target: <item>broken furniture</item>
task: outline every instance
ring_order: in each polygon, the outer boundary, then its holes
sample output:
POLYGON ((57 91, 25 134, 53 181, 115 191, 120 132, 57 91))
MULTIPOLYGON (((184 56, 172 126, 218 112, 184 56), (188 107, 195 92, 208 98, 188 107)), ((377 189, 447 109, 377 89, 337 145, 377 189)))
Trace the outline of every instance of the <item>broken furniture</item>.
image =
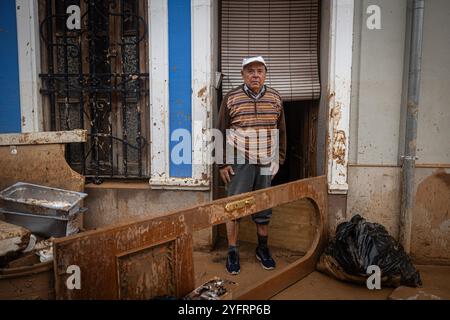
MULTIPOLYGON (((0 134, 0 191, 20 181, 50 187, 79 192, 84 191, 84 177, 72 170, 65 160, 65 144, 70 143, 84 142, 88 139, 86 130, 73 130, 75 131, 46 132, 15 134, 0 134)), ((53 261, 40 262, 39 257, 27 256, 19 261, 9 263, 10 267, 0 268, 0 299, 54 299, 55 297, 53 261)))
POLYGON ((25 228, 5 222, 0 220, 0 266, 8 261, 6 260, 11 256, 17 255, 22 250, 26 249, 30 240, 31 232, 25 228))

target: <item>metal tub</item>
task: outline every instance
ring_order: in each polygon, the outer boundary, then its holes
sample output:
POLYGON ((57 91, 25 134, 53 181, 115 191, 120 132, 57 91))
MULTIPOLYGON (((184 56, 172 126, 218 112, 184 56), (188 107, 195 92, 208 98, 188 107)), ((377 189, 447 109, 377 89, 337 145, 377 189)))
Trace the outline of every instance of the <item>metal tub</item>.
POLYGON ((85 193, 77 192, 27 183, 19 182, 0 192, 0 198, 3 202, 2 206, 6 209, 19 212, 50 216, 68 217, 80 210, 80 201, 88 195, 85 193))
POLYGON ((5 221, 11 224, 21 226, 29 230, 34 234, 47 238, 52 237, 63 237, 77 233, 80 226, 77 225, 77 219, 80 214, 85 213, 88 209, 83 208, 69 218, 53 216, 38 215, 20 212, 11 211, 1 208, 0 207, 0 212, 3 216, 5 221))

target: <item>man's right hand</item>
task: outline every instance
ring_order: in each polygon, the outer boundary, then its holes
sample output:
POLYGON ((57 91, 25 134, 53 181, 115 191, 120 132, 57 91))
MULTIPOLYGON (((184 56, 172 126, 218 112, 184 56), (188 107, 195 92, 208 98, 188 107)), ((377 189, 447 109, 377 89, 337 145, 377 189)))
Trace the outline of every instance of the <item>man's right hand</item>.
POLYGON ((231 180, 231 176, 235 174, 232 168, 232 166, 227 166, 220 169, 219 170, 220 176, 222 180, 225 184, 228 184, 231 180))

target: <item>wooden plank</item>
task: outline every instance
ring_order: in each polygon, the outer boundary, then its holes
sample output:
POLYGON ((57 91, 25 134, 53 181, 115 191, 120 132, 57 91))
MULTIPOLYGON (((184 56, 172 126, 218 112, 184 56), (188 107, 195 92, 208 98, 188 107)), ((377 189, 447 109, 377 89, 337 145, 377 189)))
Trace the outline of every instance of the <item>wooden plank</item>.
POLYGON ((21 133, 15 134, 0 134, 0 146, 13 146, 24 145, 47 144, 53 144, 76 143, 82 143, 87 141, 87 130, 76 129, 77 130, 70 131, 40 132, 21 133))
MULTIPOLYGON (((238 296, 234 298, 238 300, 265 300, 270 298, 277 294, 298 281, 302 279, 314 271, 317 261, 319 258, 322 251, 323 241, 321 240, 315 243, 306 256, 298 260, 287 267, 285 269, 276 271, 272 276, 262 280, 246 291, 242 293, 238 296)), ((316 240, 320 240, 318 236, 316 240)))
POLYGON ((181 297, 186 295, 194 289, 195 285, 195 278, 193 258, 193 238, 191 234, 187 234, 177 238, 175 248, 176 251, 175 256, 176 261, 175 266, 176 288, 176 296, 181 297))
MULTIPOLYGON (((304 256, 284 269, 278 270, 270 277, 262 280, 246 291, 241 293, 236 299, 241 300, 255 300, 268 299, 305 277, 315 270, 316 265, 325 246, 327 241, 327 208, 326 201, 323 203, 316 201, 326 199, 327 191, 326 185, 325 184, 322 190, 324 198, 322 199, 312 199, 310 198, 317 208, 318 215, 315 217, 317 222, 315 236, 311 246, 305 256, 304 256)), ((326 180, 324 179, 323 183, 326 184, 326 180)))
MULTIPOLYGON (((278 270, 268 278, 262 280, 236 297, 239 300, 259 300, 268 299, 305 277, 315 270, 317 262, 326 244, 326 235, 324 227, 324 224, 319 224, 317 232, 313 243, 306 255, 282 270, 278 270)), ((319 219, 323 218, 321 214, 319 219)))
MULTIPOLYGON (((56 239, 54 243, 56 288, 57 298, 62 299, 119 299, 118 275, 116 257, 126 252, 169 242, 181 238, 186 239, 189 250, 177 250, 176 257, 177 278, 176 283, 183 287, 178 290, 178 294, 194 290, 194 279, 192 243, 192 239, 189 235, 196 231, 222 223, 228 220, 243 217, 262 210, 304 198, 310 199, 316 207, 318 213, 317 222, 317 233, 312 247, 300 263, 296 263, 286 271, 287 276, 280 270, 281 278, 269 278, 274 287, 268 287, 261 283, 265 291, 264 296, 270 296, 275 294, 288 283, 292 283, 308 272, 312 271, 319 254, 318 251, 324 243, 327 205, 326 200, 327 193, 325 176, 315 178, 305 179, 270 188, 239 195, 215 201, 172 213, 162 217, 134 220, 65 238, 56 239), (80 290, 70 290, 66 288, 66 281, 69 275, 65 272, 70 265, 79 265, 81 272, 82 285, 80 290), (229 203, 245 199, 253 196, 255 201, 244 207, 229 211, 224 208, 229 203)), ((255 292, 251 291, 244 297, 251 297, 255 292)))

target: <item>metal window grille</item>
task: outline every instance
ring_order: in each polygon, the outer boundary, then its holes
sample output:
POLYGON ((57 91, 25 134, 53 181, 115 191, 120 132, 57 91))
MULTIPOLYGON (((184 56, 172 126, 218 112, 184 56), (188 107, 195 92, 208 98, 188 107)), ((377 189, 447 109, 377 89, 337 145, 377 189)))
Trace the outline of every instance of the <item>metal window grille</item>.
POLYGON ((145 120, 148 114, 148 79, 147 54, 148 50, 147 9, 146 0, 39 0, 42 57, 41 92, 45 98, 50 130, 58 130, 87 129, 89 138, 87 144, 67 145, 67 162, 77 171, 99 183, 105 178, 142 178, 148 176, 147 125, 145 120), (80 29, 69 29, 66 23, 71 14, 66 11, 72 4, 80 7, 80 29))

